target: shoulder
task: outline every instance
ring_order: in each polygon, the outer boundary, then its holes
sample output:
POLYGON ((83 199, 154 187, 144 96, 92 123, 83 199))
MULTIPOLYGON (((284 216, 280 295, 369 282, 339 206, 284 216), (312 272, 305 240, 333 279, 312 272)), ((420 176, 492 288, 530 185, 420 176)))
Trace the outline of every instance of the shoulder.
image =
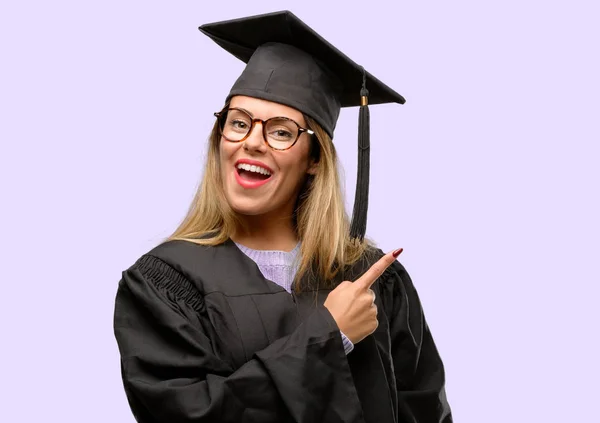
POLYGON ((186 263, 201 255, 204 248, 199 248, 201 246, 185 241, 166 241, 156 246, 138 258, 132 266, 127 270, 138 270, 145 276, 150 278, 157 277, 171 276, 175 278, 185 278, 186 272, 184 270, 186 263))
POLYGON ((192 241, 182 240, 168 240, 156 246, 142 256, 143 257, 153 257, 162 261, 174 267, 178 267, 183 264, 191 260, 201 260, 212 253, 216 247, 213 246, 201 245, 192 241))
POLYGON ((219 292, 226 295, 242 295, 263 292, 261 286, 254 283, 261 278, 260 271, 254 262, 238 249, 236 245, 230 240, 214 246, 202 245, 192 241, 180 240, 169 240, 157 246, 142 256, 135 265, 142 266, 146 272, 163 275, 178 275, 189 282, 204 295, 215 292, 219 292))
POLYGON ((169 297, 186 304, 193 309, 197 311, 202 310, 204 303, 202 293, 188 277, 172 266, 163 260, 150 254, 144 254, 125 272, 121 281, 121 286, 126 286, 131 291, 141 292, 143 291, 154 292, 154 295, 169 297))
POLYGON ((156 246, 138 258, 128 271, 139 271, 142 276, 155 284, 162 285, 167 284, 173 289, 178 289, 179 286, 192 284, 199 288, 202 286, 193 282, 198 279, 198 275, 204 273, 209 269, 208 263, 210 263, 217 247, 200 245, 191 241, 179 240, 168 240, 156 246))
POLYGON ((190 248, 184 241, 168 241, 157 246, 142 255, 128 268, 123 273, 119 290, 134 296, 140 300, 147 303, 160 298, 170 298, 184 303, 196 310, 200 310, 203 305, 202 292, 180 265, 182 254, 186 254, 190 248))

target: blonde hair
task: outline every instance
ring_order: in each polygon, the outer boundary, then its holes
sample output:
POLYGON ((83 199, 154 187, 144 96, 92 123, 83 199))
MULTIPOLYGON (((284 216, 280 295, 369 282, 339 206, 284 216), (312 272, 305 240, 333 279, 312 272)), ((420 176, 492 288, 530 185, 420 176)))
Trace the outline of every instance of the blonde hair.
MULTIPOLYGON (((313 289, 333 287, 333 278, 345 267, 355 263, 371 245, 367 240, 361 241, 350 238, 350 223, 344 207, 344 200, 339 176, 337 155, 332 140, 317 122, 305 115, 307 126, 315 132, 310 155, 318 161, 316 174, 308 177, 307 182, 298 197, 294 218, 297 235, 301 242, 300 259, 298 270, 295 278, 296 282, 304 281, 305 286, 295 283, 295 290, 299 292, 313 289), (318 282, 311 283, 313 279, 318 282)), ((203 178, 185 218, 173 234, 164 241, 183 240, 202 245, 218 245, 227 241, 241 223, 236 214, 230 207, 225 197, 220 168, 219 152, 220 136, 216 122, 209 138, 209 146, 203 178)))

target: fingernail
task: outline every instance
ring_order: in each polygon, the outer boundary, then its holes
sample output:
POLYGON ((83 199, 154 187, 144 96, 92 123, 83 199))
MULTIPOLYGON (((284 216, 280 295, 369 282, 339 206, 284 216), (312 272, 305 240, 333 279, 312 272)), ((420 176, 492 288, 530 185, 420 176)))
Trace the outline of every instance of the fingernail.
POLYGON ((395 258, 396 258, 402 253, 403 249, 404 248, 400 248, 396 250, 392 253, 395 258))

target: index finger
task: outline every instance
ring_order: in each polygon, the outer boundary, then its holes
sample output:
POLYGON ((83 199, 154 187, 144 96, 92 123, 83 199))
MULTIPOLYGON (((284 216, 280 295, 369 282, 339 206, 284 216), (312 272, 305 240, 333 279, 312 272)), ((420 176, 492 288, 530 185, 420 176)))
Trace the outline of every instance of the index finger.
POLYGON ((369 289, 373 284, 383 273, 396 259, 403 249, 399 249, 388 253, 381 258, 375 263, 359 278, 354 282, 355 286, 357 283, 359 288, 369 289))

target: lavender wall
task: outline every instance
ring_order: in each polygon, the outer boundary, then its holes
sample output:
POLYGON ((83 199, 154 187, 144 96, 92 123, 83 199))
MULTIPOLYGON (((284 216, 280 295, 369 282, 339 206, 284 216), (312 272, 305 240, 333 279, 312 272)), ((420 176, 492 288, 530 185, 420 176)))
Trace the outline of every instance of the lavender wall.
MULTIPOLYGON (((388 2, 373 0, 351 7, 345 2, 228 1, 104 1, 4 2, 0 8, 0 116, 3 254, 2 315, 3 421, 133 422, 120 381, 118 351, 112 332, 113 301, 120 273, 175 228, 188 206, 200 176, 206 138, 215 112, 243 66, 196 30, 201 23, 288 8, 367 69, 406 96, 407 105, 372 106, 372 185, 368 233, 385 250, 404 246, 402 260, 414 279, 447 371, 447 389, 457 422, 590 422, 597 417, 598 377, 599 218, 600 155, 599 8, 594 1, 452 1, 388 2)), ((335 141, 344 166, 348 205, 353 204, 357 110, 342 111, 335 141)))

